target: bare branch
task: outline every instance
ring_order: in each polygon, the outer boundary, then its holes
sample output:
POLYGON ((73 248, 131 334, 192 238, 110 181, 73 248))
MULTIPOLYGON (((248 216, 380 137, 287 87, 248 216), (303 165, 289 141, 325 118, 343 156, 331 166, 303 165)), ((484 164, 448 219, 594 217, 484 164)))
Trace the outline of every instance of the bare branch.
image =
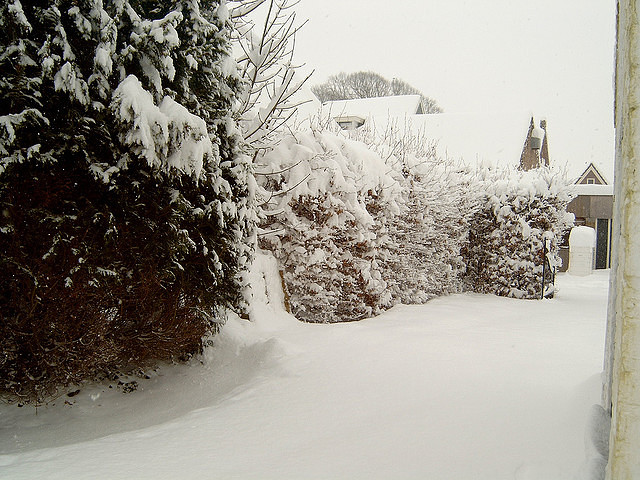
POLYGON ((267 176, 281 174, 286 172, 292 169, 301 164, 303 160, 302 159, 290 166, 285 168, 278 171, 266 172, 254 172, 255 175, 260 175, 267 176))
POLYGON ((307 75, 300 81, 294 81, 298 70, 303 65, 294 65, 295 37, 306 22, 298 23, 294 8, 298 1, 280 0, 245 0, 232 10, 232 17, 236 27, 235 40, 242 52, 237 61, 246 86, 245 91, 238 105, 237 110, 244 132, 245 139, 253 149, 260 148, 269 142, 275 131, 286 125, 297 108, 304 100, 295 101, 294 96, 308 80, 311 74, 307 75), (260 29, 257 35, 255 26, 258 20, 260 24, 260 29))

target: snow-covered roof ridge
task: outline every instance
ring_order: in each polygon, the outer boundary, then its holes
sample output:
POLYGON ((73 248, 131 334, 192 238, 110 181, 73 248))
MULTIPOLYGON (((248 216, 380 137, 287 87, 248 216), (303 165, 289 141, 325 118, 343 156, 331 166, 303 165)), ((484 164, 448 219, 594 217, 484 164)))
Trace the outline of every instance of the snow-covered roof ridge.
POLYGON ((327 112, 330 116, 335 117, 357 116, 363 118, 383 116, 398 116, 419 114, 421 105, 421 99, 420 95, 398 95, 392 96, 332 101, 327 101, 322 104, 323 111, 327 112))
MULTIPOLYGON (((323 102, 321 115, 343 122, 352 122, 351 129, 366 123, 382 134, 392 128, 400 132, 410 131, 437 143, 436 150, 439 156, 462 162, 469 165, 520 167, 523 148, 527 148, 527 139, 533 121, 533 127, 544 132, 542 136, 545 137, 549 128, 553 138, 553 125, 549 125, 546 115, 535 113, 531 110, 422 114, 419 109, 421 100, 419 95, 401 95, 397 96, 323 102)), ((543 144, 545 154, 551 149, 551 158, 546 157, 554 167, 552 147, 543 144)))

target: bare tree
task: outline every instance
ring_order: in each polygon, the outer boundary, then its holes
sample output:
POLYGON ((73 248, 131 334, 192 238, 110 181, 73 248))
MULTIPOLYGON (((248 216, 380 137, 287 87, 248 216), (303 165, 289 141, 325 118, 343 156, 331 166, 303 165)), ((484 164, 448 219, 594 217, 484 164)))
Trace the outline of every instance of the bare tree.
POLYGON ((347 77, 349 86, 350 86, 355 98, 369 98, 385 96, 392 94, 388 80, 376 73, 372 72, 366 72, 363 71, 350 74, 347 77))
POLYGON ((346 73, 339 73, 339 74, 329 77, 328 81, 322 84, 315 85, 311 87, 312 91, 321 102, 324 102, 334 100, 341 100, 355 98, 351 89, 346 73))
POLYGON ((344 100, 348 99, 381 97, 393 95, 420 95, 424 113, 441 113, 442 111, 435 100, 424 95, 421 91, 402 80, 394 78, 390 81, 378 73, 367 71, 361 71, 348 74, 342 73, 331 76, 325 83, 313 86, 312 90, 321 102, 336 100, 344 100))
POLYGON ((334 100, 340 100, 360 98, 367 98, 387 96, 391 94, 390 85, 387 79, 374 72, 361 71, 347 74, 343 72, 332 76, 323 84, 313 86, 312 90, 322 102, 334 100))
POLYGON ((421 94, 421 92, 416 88, 409 84, 403 80, 397 78, 393 78, 390 83, 390 88, 393 95, 404 95, 421 94))

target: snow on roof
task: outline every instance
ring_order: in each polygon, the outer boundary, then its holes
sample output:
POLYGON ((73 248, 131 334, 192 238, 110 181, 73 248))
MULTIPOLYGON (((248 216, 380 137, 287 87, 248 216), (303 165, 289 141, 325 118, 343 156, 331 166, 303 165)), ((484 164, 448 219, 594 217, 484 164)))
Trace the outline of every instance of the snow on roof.
MULTIPOLYGON (((438 155, 461 161, 467 165, 504 166, 518 166, 532 117, 534 117, 536 127, 546 117, 536 117, 529 111, 477 113, 462 113, 416 114, 420 101, 420 95, 404 95, 398 96, 324 102, 322 112, 334 118, 358 117, 372 123, 378 131, 383 132, 391 125, 401 131, 411 130, 437 142, 436 148, 438 155)), ((553 140, 549 145, 551 165, 553 166, 553 140)), ((553 124, 548 126, 553 133, 553 124)))
POLYGON ((577 195, 586 196, 600 196, 613 195, 613 191, 614 185, 586 184, 577 184, 573 185, 573 189, 577 195))
POLYGON ((394 96, 335 101, 328 101, 323 103, 322 108, 324 112, 333 117, 345 117, 356 116, 365 119, 370 117, 391 116, 393 117, 416 114, 421 104, 421 99, 419 95, 399 95, 394 96))
MULTIPOLYGON (((493 113, 451 114, 444 113, 436 114, 414 115, 403 118, 375 117, 376 128, 383 131, 391 122, 395 122, 395 126, 402 131, 406 128, 423 134, 427 138, 437 142, 436 150, 440 156, 460 160, 469 165, 503 166, 510 165, 515 166, 519 165, 522 150, 526 139, 532 116, 531 112, 495 112, 493 113)), ((553 148, 552 143, 549 148, 553 148)))

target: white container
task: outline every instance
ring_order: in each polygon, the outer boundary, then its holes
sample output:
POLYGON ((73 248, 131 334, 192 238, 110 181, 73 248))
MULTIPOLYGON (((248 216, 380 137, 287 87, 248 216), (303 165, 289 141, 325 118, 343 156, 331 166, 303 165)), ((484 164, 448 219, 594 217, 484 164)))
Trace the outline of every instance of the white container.
POLYGON ((595 244, 596 234, 593 228, 585 226, 579 226, 572 229, 569 238, 569 264, 568 273, 572 275, 581 276, 586 276, 591 274, 593 268, 595 244))

